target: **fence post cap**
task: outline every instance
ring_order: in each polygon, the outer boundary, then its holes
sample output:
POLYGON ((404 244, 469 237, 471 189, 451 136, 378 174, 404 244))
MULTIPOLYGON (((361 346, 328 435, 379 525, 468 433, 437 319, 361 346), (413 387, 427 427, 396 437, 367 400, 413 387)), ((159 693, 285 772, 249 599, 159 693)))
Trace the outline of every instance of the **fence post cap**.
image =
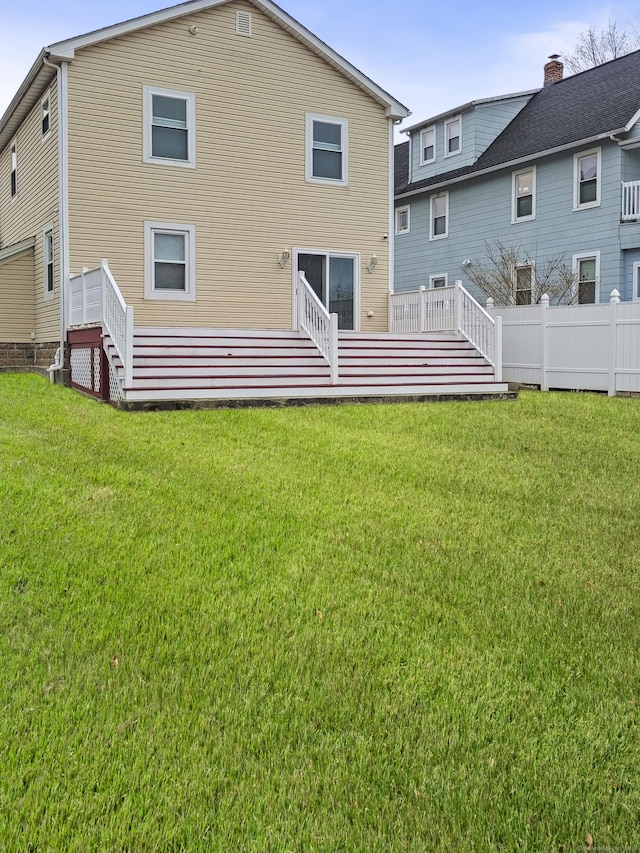
POLYGON ((540 303, 548 307, 549 306, 550 298, 548 294, 544 293, 541 298, 540 303))
POLYGON ((495 305, 494 299, 490 296, 489 296, 486 301, 486 307, 489 308, 493 308, 495 305))
POLYGON ((611 292, 610 299, 610 303, 619 303, 620 301, 620 295, 619 290, 615 289, 611 292))

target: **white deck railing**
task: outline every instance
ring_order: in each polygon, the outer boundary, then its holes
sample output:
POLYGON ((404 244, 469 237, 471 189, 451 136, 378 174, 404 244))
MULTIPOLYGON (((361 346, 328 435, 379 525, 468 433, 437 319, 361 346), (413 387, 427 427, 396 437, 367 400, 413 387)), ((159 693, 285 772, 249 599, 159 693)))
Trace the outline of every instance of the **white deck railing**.
POLYGON ((298 273, 297 290, 298 330, 304 332, 311 340, 330 367, 330 378, 331 384, 338 384, 338 318, 336 313, 329 314, 312 289, 306 279, 303 272, 298 273))
POLYGON ((68 315, 69 319, 68 328, 92 324, 101 324, 105 333, 109 335, 124 369, 124 388, 131 387, 133 372, 133 334, 134 314, 133 307, 126 304, 118 286, 109 268, 107 261, 103 260, 100 267, 90 270, 85 270, 80 274, 69 278, 68 315))
POLYGON ((622 182, 622 200, 621 217, 622 221, 626 221, 640 219, 640 181, 634 181, 630 182, 622 182))
POLYGON ((422 287, 417 291, 391 294, 389 304, 389 332, 396 333, 450 332, 460 335, 469 341, 494 368, 496 381, 502 382, 502 340, 500 319, 494 320, 460 283, 456 282, 453 286, 429 289, 422 287))

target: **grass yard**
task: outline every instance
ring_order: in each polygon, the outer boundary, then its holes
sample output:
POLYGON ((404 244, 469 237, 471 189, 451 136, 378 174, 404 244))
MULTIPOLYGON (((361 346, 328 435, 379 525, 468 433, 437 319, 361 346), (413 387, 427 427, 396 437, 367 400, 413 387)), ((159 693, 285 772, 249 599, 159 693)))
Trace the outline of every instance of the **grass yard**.
POLYGON ((522 394, 519 402, 360 406, 126 414, 32 376, 0 374, 0 706, 0 849, 11 851, 291 851, 558 850, 640 848, 640 401, 574 394, 522 394))

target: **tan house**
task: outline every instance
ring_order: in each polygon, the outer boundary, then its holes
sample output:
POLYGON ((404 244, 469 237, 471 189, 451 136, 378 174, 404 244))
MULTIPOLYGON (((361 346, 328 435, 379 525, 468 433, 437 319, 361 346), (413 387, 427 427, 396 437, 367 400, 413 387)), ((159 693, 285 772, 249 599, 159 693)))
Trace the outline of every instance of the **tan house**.
MULTIPOLYGON (((376 394, 396 381, 348 381, 346 346, 363 355, 378 335, 388 333, 390 296, 393 291, 393 125, 409 114, 401 104, 269 0, 196 0, 52 45, 42 51, 0 123, 0 365, 47 365, 54 376, 69 359, 72 384, 103 398, 128 403, 245 398, 330 396, 376 394)), ((417 372, 397 393, 419 393, 425 383, 417 372)), ((495 391, 493 366, 484 364, 480 382, 495 391)), ((447 377, 446 388, 461 384, 447 377)))

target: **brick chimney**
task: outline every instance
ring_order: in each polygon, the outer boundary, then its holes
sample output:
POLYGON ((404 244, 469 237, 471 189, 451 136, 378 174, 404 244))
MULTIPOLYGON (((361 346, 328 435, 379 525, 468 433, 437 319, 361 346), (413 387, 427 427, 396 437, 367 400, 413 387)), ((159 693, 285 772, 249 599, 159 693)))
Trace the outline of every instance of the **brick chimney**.
POLYGON ((550 61, 544 65, 544 87, 546 87, 563 80, 563 71, 564 67, 563 63, 559 61, 560 55, 554 54, 548 57, 550 61))

